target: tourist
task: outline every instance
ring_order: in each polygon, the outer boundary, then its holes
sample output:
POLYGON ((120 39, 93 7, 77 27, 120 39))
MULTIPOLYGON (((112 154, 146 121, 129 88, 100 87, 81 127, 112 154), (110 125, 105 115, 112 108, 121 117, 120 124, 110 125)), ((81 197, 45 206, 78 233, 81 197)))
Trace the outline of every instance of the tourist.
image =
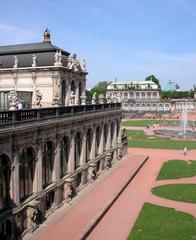
POLYGON ((183 152, 184 155, 187 155, 187 147, 185 145, 183 152))

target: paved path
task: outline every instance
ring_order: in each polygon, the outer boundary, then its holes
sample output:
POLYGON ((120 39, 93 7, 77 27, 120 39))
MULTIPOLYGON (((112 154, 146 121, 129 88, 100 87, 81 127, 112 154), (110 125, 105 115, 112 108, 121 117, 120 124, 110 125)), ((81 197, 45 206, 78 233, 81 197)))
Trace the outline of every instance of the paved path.
POLYGON ((51 224, 51 226, 45 223, 45 230, 41 232, 38 236, 34 235, 29 239, 44 240, 73 240, 80 239, 87 230, 91 227, 94 222, 100 215, 110 204, 117 195, 121 190, 128 182, 134 174, 144 162, 147 157, 146 155, 130 154, 115 170, 111 170, 111 174, 106 177, 101 183, 96 186, 74 206, 59 219, 55 223, 51 224))
MULTIPOLYGON (((148 202, 163 206, 175 208, 177 210, 186 212, 196 216, 196 204, 187 203, 164 199, 156 196, 151 193, 151 189, 159 183, 160 185, 160 181, 156 181, 156 178, 162 165, 165 161, 174 159, 191 160, 196 160, 196 150, 189 151, 188 155, 184 156, 180 150, 169 150, 147 149, 129 149, 129 152, 133 154, 137 153, 149 155, 149 159, 147 162, 137 175, 114 204, 92 232, 87 239, 90 240, 106 240, 110 239, 115 240, 126 240, 129 234, 129 233, 135 222, 144 203, 144 202, 148 202)), ((195 181, 195 177, 193 178, 187 178, 186 182, 190 182, 195 181)), ((179 182, 183 182, 185 180, 179 180, 179 182)))

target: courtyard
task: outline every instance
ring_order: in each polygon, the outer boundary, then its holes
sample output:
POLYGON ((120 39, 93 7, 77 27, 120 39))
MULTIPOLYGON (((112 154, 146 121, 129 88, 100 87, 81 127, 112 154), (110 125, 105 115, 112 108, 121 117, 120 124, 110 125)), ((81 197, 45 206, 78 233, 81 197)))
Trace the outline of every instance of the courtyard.
MULTIPOLYGON (((158 137, 156 145, 150 144, 144 148, 143 145, 139 146, 141 139, 137 143, 137 147, 132 147, 128 149, 128 153, 125 159, 117 163, 114 168, 108 172, 96 182, 95 188, 88 187, 72 204, 65 212, 61 209, 61 217, 59 217, 59 211, 36 232, 33 239, 40 240, 56 238, 56 240, 67 239, 90 239, 88 240, 106 239, 123 240, 128 238, 131 240, 142 240, 149 239, 166 240, 170 239, 183 240, 194 239, 196 235, 196 207, 195 202, 196 184, 196 143, 194 140, 180 139, 170 139, 167 141, 162 137, 158 137), (184 143, 188 148, 188 153, 184 156, 183 149, 184 143), (164 141, 168 144, 163 146, 164 150, 160 149, 164 141), (172 145, 170 141, 174 141, 172 145)), ((143 136, 151 136, 153 133, 153 128, 147 129, 144 127, 133 126, 128 131, 129 147, 131 143, 130 130, 141 135, 140 131, 143 131, 143 136)), ((141 140, 145 142, 146 138, 141 140)))

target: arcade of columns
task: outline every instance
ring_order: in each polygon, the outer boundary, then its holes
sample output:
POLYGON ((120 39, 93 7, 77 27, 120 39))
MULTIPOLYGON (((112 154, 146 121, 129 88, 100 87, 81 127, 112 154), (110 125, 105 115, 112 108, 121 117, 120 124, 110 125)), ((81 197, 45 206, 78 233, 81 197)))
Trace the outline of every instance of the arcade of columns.
MULTIPOLYGON (((10 175, 10 185, 9 192, 12 209, 12 212, 6 216, 6 221, 1 222, 0 228, 8 229, 11 227, 13 234, 9 239, 15 239, 16 234, 23 234, 28 231, 33 231, 39 224, 36 220, 38 217, 38 213, 45 217, 65 202, 69 202, 77 193, 82 188, 87 184, 94 181, 104 170, 110 168, 114 162, 121 159, 126 154, 126 142, 122 143, 120 121, 121 123, 121 109, 108 112, 103 112, 81 116, 77 119, 72 119, 62 122, 46 123, 42 126, 36 127, 32 124, 26 127, 15 129, 15 133, 7 131, 7 137, 0 142, 0 159, 5 156, 9 159, 11 172, 10 175), (20 168, 23 161, 22 157, 25 149, 32 149, 32 156, 34 164, 34 172, 33 176, 27 176, 26 181, 30 181, 28 177, 32 178, 32 188, 20 177, 20 168), (49 142, 52 147, 52 166, 49 166, 49 176, 51 170, 51 178, 47 183, 43 176, 43 164, 45 153, 45 147, 49 142), (63 147, 63 140, 67 138, 68 159, 62 164, 61 159, 61 154, 63 147), (61 170, 64 165, 64 172, 61 170), (87 135, 90 131, 90 137, 87 135)), ((3 219, 5 220, 5 213, 3 213, 3 219)))

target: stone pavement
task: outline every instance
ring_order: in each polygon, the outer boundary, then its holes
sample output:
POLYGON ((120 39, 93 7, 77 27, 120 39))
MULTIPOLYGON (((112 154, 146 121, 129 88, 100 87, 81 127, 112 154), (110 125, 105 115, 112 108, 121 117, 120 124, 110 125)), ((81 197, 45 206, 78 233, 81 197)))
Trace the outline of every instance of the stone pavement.
MULTIPOLYGON (((87 238, 89 240, 106 240, 110 239, 115 240, 126 240, 135 222, 144 203, 147 202, 163 206, 174 208, 178 211, 186 212, 196 216, 196 204, 175 201, 161 198, 156 196, 151 193, 151 189, 155 186, 160 185, 160 181, 156 181, 156 178, 163 163, 169 160, 176 159, 189 161, 190 160, 196 160, 196 150, 189 151, 187 156, 184 156, 182 150, 170 150, 148 149, 140 149, 136 148, 134 149, 129 149, 129 152, 133 154, 137 153, 150 155, 148 161, 138 173, 131 183, 127 187, 123 193, 113 205, 99 223, 96 227, 87 238)), ((176 183, 184 182, 191 183, 195 181, 195 177, 191 178, 188 178, 184 180, 175 180, 176 183)), ((174 180, 171 180, 170 182, 174 184, 174 180)), ((169 183, 169 181, 164 181, 164 183, 169 183)))
MULTIPOLYGON (((40 229, 26 239, 47 240, 72 240, 81 239, 97 222, 107 211, 111 206, 117 198, 121 192, 133 178, 137 172, 143 165, 147 159, 146 155, 131 154, 131 152, 128 157, 120 162, 119 161, 119 166, 114 169, 109 170, 110 174, 102 180, 99 184, 95 185, 90 192, 83 197, 68 211, 59 218, 53 220, 51 224, 46 221, 40 229)), ((53 213, 52 215, 48 218, 53 218, 53 213)), ((63 210, 63 207, 58 210, 63 210)))

